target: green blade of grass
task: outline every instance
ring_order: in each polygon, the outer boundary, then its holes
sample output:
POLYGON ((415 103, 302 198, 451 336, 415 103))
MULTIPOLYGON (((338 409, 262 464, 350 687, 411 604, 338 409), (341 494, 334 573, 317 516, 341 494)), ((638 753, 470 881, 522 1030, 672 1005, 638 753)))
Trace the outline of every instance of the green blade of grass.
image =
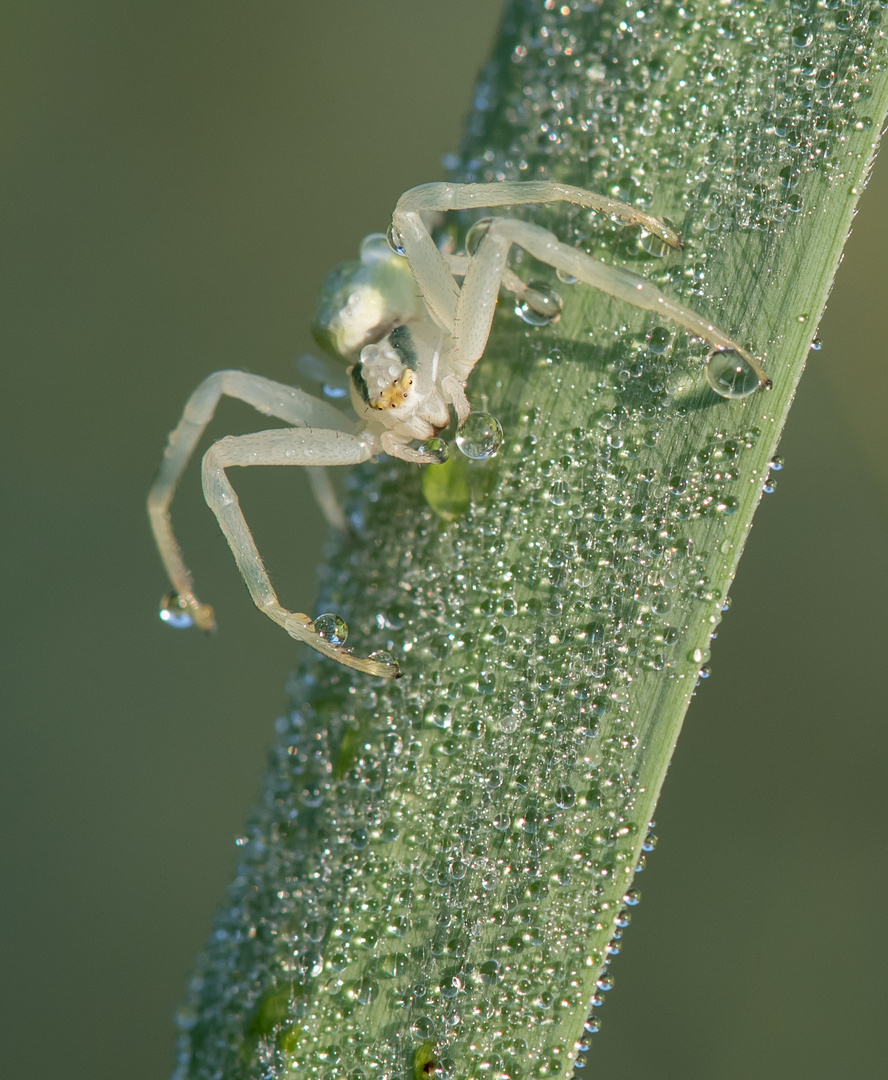
POLYGON ((507 5, 502 35, 480 84, 455 180, 552 177, 614 195, 674 221, 686 249, 665 256, 634 231, 562 206, 525 213, 598 257, 640 271, 764 358, 775 387, 738 403, 714 396, 701 373, 707 348, 673 327, 516 258, 517 272, 561 293, 565 310, 558 324, 529 328, 503 302, 484 358, 469 383, 470 398, 500 418, 507 436, 497 458, 423 473, 402 463, 367 467, 353 480, 350 506, 358 536, 340 543, 324 580, 330 608, 348 619, 357 649, 389 648, 406 672, 401 682, 378 684, 308 657, 276 745, 263 799, 250 825, 242 864, 200 966, 186 1018, 180 1076, 563 1076, 584 1053, 583 1022, 612 980, 606 963, 633 901, 632 878, 682 720, 710 647, 793 393, 828 293, 888 101, 882 5, 829 8, 813 4, 599 6, 517 1, 507 5))

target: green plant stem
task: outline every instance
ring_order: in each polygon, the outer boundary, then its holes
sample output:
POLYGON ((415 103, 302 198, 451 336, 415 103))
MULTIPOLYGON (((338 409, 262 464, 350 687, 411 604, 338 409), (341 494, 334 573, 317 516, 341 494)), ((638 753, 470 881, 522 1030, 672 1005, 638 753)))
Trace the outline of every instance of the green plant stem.
POLYGON ((582 1024, 611 980, 607 965, 616 930, 634 901, 632 879, 684 714, 702 668, 836 267, 888 102, 881 4, 827 9, 814 3, 606 5, 512 0, 492 61, 482 76, 455 180, 548 176, 618 196, 672 220, 686 239, 684 252, 666 255, 631 230, 565 207, 529 209, 526 214, 600 257, 643 273, 763 357, 775 388, 739 402, 714 396, 701 374, 707 348, 670 325, 517 259, 517 272, 559 290, 564 317, 548 327, 529 327, 501 303, 487 352, 469 383, 470 398, 501 419, 507 438, 497 458, 426 475, 402 462, 366 467, 353 478, 349 507, 357 534, 341 542, 324 579, 329 606, 348 620, 357 649, 390 648, 406 672, 398 683, 377 683, 307 655, 294 689, 293 712, 280 727, 263 798, 250 825, 242 864, 202 960, 185 1019, 179 1076, 376 1077, 566 1075, 585 1048, 582 1024))

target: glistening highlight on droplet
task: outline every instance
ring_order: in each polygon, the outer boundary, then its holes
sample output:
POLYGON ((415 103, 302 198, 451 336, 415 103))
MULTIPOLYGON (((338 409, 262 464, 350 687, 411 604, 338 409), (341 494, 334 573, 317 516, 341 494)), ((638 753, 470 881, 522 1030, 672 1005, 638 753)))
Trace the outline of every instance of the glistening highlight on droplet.
POLYGON ((344 619, 334 613, 327 613, 317 617, 314 621, 314 629, 320 637, 334 645, 343 645, 348 638, 349 628, 344 619))
POLYGON ((176 593, 168 593, 161 600, 159 608, 159 616, 162 621, 173 628, 180 629, 191 628, 194 624, 194 618, 187 603, 176 593))
POLYGON ((483 412, 472 412, 457 433, 456 444, 463 455, 474 460, 483 460, 496 453, 503 441, 503 429, 498 420, 490 414, 483 412))
POLYGON ((722 397, 733 400, 746 398, 755 392, 761 385, 760 377, 748 360, 734 349, 719 349, 710 354, 704 369, 707 381, 713 390, 722 397))

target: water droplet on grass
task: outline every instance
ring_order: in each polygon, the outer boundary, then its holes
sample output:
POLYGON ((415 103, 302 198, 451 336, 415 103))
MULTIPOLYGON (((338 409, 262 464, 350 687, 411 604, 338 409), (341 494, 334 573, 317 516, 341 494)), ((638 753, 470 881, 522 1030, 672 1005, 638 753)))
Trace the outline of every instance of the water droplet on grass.
POLYGON ((751 365, 743 356, 733 349, 719 349, 710 354, 705 366, 705 374, 711 388, 722 397, 733 400, 742 399, 751 395, 760 385, 759 377, 751 365))

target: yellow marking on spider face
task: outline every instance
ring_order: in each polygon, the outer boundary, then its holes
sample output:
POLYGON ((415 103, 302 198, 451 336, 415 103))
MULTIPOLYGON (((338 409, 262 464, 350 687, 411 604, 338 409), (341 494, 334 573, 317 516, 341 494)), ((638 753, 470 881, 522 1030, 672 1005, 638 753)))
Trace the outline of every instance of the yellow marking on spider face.
POLYGON ((400 377, 392 382, 389 387, 382 391, 376 399, 371 403, 372 407, 379 410, 398 407, 406 402, 413 382, 413 372, 409 369, 405 368, 400 377))

